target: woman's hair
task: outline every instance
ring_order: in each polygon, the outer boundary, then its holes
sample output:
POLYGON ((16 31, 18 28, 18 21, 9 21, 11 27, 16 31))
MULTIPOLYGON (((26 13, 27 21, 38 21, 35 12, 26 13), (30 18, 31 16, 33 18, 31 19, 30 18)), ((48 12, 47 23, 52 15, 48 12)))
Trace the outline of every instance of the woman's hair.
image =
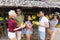
POLYGON ((26 17, 26 21, 28 21, 28 17, 30 16, 30 17, 32 16, 28 15, 26 17))
POLYGON ((57 19, 59 19, 59 16, 56 14, 54 14, 52 18, 53 20, 55 15, 56 17, 57 15, 57 19))
MULTIPOLYGON (((25 22, 26 21, 28 21, 28 17, 30 16, 31 18, 31 15, 27 15, 26 18, 25 22)), ((29 21, 32 23, 32 20, 29 21)))
POLYGON ((8 13, 9 16, 16 16, 16 12, 14 10, 10 10, 8 13))
MULTIPOLYGON (((28 17, 30 16, 31 18, 31 16, 32 15, 27 15, 25 21, 28 21, 28 17)), ((31 19, 30 22, 32 22, 31 19)))

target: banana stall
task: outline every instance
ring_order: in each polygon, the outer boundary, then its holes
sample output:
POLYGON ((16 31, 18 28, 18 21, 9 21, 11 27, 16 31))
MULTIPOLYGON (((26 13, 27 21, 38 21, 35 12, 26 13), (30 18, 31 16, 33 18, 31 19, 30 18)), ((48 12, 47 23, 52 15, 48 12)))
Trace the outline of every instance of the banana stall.
MULTIPOLYGON (((7 23, 8 25, 7 21, 8 23, 8 11, 11 10, 17 10, 15 9, 20 8, 22 10, 23 16, 24 14, 26 18, 27 15, 31 15, 32 17, 32 21, 34 25, 34 22, 37 26, 39 23, 37 22, 38 20, 39 15, 38 12, 40 11, 44 11, 45 12, 45 16, 49 19, 51 19, 53 14, 56 12, 60 13, 60 2, 56 1, 51 2, 53 1, 42 1, 40 0, 36 1, 32 0, 34 1, 28 0, 30 1, 26 0, 20 0, 22 1, 16 0, 11 1, 13 0, 1 0, 0 3, 0 26, 3 26, 5 31, 8 27, 7 23), (38 24, 36 24, 36 23, 37 23, 38 24)), ((60 27, 60 23, 59 22, 58 27, 60 27)), ((60 17, 60 14, 59 15, 60 17)))

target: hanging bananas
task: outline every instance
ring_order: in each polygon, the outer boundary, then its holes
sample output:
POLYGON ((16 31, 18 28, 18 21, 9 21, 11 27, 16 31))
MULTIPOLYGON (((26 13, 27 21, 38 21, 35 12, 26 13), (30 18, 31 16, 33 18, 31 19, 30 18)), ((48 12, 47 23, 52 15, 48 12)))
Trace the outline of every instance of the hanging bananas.
POLYGON ((40 22, 36 21, 31 22, 34 24, 31 25, 40 25, 40 22))

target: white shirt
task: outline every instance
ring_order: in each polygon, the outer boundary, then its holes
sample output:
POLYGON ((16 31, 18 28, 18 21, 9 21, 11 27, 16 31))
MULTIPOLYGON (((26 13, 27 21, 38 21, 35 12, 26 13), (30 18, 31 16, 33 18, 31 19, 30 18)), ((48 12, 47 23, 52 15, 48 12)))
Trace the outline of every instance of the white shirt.
POLYGON ((40 24, 40 25, 44 25, 43 26, 39 26, 38 29, 39 31, 44 32, 45 32, 45 27, 42 27, 46 24, 44 23, 48 22, 48 20, 45 16, 40 19, 42 20, 39 20, 40 24))

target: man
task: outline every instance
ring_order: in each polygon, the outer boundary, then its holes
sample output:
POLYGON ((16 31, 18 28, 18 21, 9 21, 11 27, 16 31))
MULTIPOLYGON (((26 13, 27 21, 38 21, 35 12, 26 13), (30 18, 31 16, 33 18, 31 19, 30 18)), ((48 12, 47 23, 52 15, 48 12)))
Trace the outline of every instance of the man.
MULTIPOLYGON (((19 28, 20 26, 21 28, 21 25, 24 21, 24 17, 21 12, 22 12, 21 9, 17 9, 16 12, 17 10, 17 15, 16 20, 19 28)), ((21 40, 21 38, 22 28, 18 30, 17 33, 17 39, 20 40, 21 40)))
POLYGON ((38 28, 38 32, 39 40, 45 40, 45 35, 46 31, 45 33, 47 27, 48 29, 49 26, 48 19, 44 16, 44 12, 43 11, 39 11, 40 18, 39 19, 40 24, 38 28))

